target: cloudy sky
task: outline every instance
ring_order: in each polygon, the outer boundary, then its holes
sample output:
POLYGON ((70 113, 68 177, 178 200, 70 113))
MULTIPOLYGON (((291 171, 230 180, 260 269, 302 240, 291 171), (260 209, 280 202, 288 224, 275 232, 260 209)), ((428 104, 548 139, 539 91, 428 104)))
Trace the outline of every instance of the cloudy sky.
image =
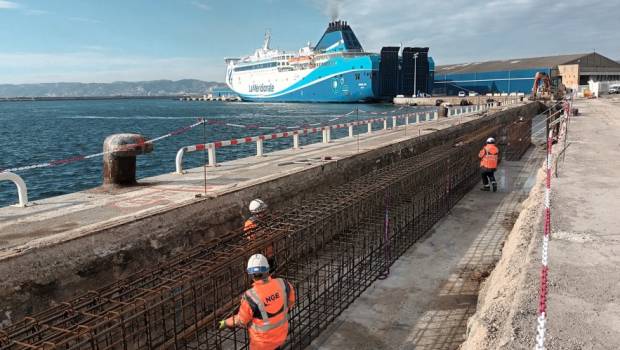
POLYGON ((526 0, 453 0, 423 1, 401 0, 129 0, 0 0, 0 83, 56 82, 60 81, 105 82, 125 80, 175 79, 190 78, 223 81, 224 69, 223 58, 248 54, 261 44, 265 28, 272 31, 272 47, 295 51, 308 41, 317 42, 332 15, 347 20, 353 27, 366 51, 376 51, 387 45, 428 46, 436 62, 442 64, 596 51, 614 59, 620 59, 620 0, 570 0, 556 1, 526 0))

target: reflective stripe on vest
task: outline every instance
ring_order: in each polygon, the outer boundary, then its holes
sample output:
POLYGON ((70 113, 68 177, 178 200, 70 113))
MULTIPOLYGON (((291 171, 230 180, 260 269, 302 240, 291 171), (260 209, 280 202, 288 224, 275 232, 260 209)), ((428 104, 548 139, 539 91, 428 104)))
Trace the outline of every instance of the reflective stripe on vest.
MULTIPOLYGON (((277 322, 272 324, 270 323, 268 314, 262 301, 255 290, 252 288, 246 292, 246 296, 250 298, 257 306, 259 310, 261 318, 264 323, 263 325, 259 325, 253 322, 250 326, 253 329, 258 332, 266 332, 279 327, 285 324, 288 320, 287 315, 281 320, 277 322)), ((274 280, 277 281, 282 291, 284 298, 283 303, 283 307, 280 312, 276 313, 275 316, 282 312, 287 313, 288 311, 288 294, 286 293, 286 289, 285 282, 280 277, 274 280)))

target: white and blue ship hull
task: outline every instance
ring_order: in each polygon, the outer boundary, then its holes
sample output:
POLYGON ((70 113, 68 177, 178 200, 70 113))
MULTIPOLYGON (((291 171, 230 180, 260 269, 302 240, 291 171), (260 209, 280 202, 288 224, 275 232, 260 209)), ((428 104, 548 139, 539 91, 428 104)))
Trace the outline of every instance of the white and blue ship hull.
POLYGON ((318 45, 314 48, 306 47, 297 54, 288 54, 284 52, 268 49, 269 37, 267 37, 263 48, 257 50, 254 55, 243 59, 229 59, 226 80, 230 88, 244 101, 261 102, 317 102, 348 103, 372 100, 375 95, 373 91, 373 82, 378 75, 379 55, 364 52, 351 30, 345 22, 333 22, 330 26, 318 45))

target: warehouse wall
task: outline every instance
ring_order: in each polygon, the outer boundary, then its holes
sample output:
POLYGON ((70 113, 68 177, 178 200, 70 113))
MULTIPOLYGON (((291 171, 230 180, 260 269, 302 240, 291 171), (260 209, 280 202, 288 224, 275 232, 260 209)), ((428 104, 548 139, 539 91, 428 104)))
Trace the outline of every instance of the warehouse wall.
POLYGON ((443 72, 435 72, 435 77, 433 93, 438 94, 457 95, 459 91, 474 91, 481 94, 492 93, 506 93, 517 92, 530 93, 534 82, 534 77, 537 72, 544 72, 551 75, 551 68, 538 68, 506 71, 484 72, 458 73, 451 74, 443 72))

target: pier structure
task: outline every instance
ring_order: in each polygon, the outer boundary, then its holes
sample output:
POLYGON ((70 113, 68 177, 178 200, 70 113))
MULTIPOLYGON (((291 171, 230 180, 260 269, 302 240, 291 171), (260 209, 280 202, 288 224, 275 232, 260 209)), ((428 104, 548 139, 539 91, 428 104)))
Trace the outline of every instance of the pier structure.
POLYGON ((276 274, 290 280, 298 291, 299 301, 291 315, 291 333, 287 347, 304 348, 377 279, 387 278, 396 259, 428 232, 479 181, 477 152, 487 136, 497 137, 502 151, 518 159, 530 145, 531 121, 546 107, 535 102, 476 111, 410 124, 384 119, 383 128, 360 136, 332 139, 325 134, 326 142, 230 161, 208 169, 205 183, 204 168, 188 169, 183 175, 168 174, 140 180, 140 186, 110 189, 101 188, 43 200, 28 208, 2 208, 0 270, 3 281, 0 306, 5 312, 1 349, 27 349, 49 347, 76 349, 157 348, 245 348, 247 341, 244 330, 218 331, 215 323, 232 312, 248 282, 244 271, 245 259, 273 244, 279 264, 276 274), (272 208, 255 234, 260 238, 250 242, 242 238, 241 225, 247 203, 259 196, 272 208))

